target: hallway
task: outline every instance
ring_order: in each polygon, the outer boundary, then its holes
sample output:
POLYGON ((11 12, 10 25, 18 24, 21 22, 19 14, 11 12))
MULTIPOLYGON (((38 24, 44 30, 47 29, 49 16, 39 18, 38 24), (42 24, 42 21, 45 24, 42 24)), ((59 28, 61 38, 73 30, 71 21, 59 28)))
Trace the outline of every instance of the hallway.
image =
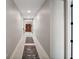
POLYGON ((71 20, 70 19, 71 15, 70 10, 71 10, 70 8, 71 0, 65 0, 67 1, 61 0, 6 0, 6 24, 7 22, 6 27, 6 59, 66 59, 64 58, 70 59, 71 54, 70 50, 71 44, 70 46, 71 32, 71 28, 70 24, 71 20), (65 4, 67 3, 68 5, 65 4), (65 8, 66 6, 66 10, 65 8))

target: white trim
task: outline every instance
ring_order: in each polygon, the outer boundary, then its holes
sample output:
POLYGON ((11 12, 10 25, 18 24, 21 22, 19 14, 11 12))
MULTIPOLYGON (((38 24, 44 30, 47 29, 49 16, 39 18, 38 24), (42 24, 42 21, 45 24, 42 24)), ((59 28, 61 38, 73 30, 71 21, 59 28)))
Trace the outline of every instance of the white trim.
POLYGON ((29 43, 27 44, 23 44, 26 45, 34 45, 36 44, 29 43))
POLYGON ((33 33, 33 37, 35 44, 36 48, 39 55, 40 59, 50 59, 48 55, 41 44, 40 43, 35 35, 33 33))
POLYGON ((22 59, 23 49, 24 51, 24 45, 25 39, 24 35, 22 35, 21 39, 17 45, 13 53, 10 58, 11 59, 22 59))

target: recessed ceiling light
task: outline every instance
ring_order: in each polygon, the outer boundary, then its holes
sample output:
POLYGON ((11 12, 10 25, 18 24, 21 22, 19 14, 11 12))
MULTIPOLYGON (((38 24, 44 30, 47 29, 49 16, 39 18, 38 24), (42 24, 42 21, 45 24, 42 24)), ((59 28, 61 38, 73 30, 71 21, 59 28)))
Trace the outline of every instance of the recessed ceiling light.
POLYGON ((31 13, 31 10, 27 10, 27 13, 31 13))

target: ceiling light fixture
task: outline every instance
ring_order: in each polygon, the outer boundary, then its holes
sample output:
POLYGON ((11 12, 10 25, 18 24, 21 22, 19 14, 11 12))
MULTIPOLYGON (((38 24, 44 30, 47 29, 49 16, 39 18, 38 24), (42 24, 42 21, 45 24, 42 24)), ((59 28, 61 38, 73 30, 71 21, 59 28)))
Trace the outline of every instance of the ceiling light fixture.
POLYGON ((28 10, 27 13, 31 13, 31 10, 28 10))

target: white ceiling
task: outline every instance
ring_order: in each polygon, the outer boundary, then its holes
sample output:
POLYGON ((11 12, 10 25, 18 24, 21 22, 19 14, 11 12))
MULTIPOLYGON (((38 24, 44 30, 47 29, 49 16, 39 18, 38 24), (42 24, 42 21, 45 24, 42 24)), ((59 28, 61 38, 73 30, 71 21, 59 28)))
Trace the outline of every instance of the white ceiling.
POLYGON ((46 0, 14 0, 17 6, 18 7, 22 14, 25 18, 29 17, 33 17, 38 11, 41 7, 45 1, 46 0), (27 13, 28 10, 31 10, 31 13, 27 13))

